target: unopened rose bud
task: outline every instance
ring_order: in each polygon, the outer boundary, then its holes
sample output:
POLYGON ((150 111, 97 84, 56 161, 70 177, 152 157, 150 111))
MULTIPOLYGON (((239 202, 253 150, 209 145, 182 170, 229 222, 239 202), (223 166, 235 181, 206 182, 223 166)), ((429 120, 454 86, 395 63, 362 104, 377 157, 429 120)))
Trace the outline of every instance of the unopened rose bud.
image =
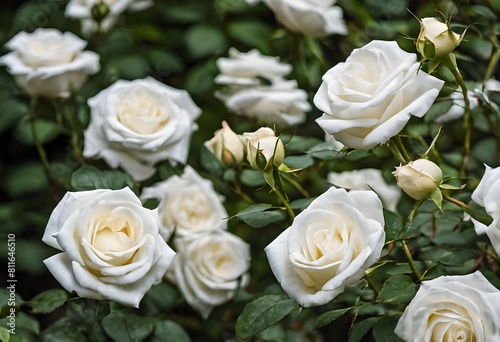
POLYGON ((403 166, 397 167, 393 174, 396 178, 398 186, 407 194, 415 200, 422 200, 428 198, 435 190, 439 191, 439 185, 441 184, 443 175, 441 169, 434 163, 425 159, 419 159, 403 166))
POLYGON ((265 127, 263 127, 252 133, 244 133, 243 136, 245 138, 247 149, 247 159, 251 166, 256 169, 264 170, 272 168, 278 168, 283 162, 285 154, 284 146, 281 140, 277 137, 272 129, 265 127))
POLYGON ((416 44, 416 48, 423 57, 430 60, 442 59, 455 50, 455 49, 460 43, 463 37, 450 30, 447 24, 441 22, 435 18, 429 18, 422 18, 420 22, 421 29, 416 44))
POLYGON ((222 128, 216 131, 213 138, 206 142, 205 145, 215 156, 220 161, 227 166, 232 166, 239 165, 243 161, 245 154, 244 143, 240 138, 230 127, 224 120, 222 123, 222 128))
POLYGON ((102 1, 99 2, 92 6, 91 11, 92 18, 97 22, 99 23, 100 22, 109 14, 110 10, 108 6, 102 1))

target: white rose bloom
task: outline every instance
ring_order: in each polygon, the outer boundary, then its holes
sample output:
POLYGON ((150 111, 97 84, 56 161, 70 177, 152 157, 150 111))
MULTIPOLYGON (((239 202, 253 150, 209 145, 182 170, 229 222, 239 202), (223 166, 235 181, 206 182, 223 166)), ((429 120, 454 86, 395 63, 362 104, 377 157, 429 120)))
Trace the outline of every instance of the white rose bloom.
POLYGON ((216 96, 224 102, 228 110, 237 114, 253 118, 265 123, 283 126, 289 126, 301 124, 306 120, 306 112, 311 110, 307 93, 303 89, 299 89, 296 80, 287 80, 282 77, 291 72, 291 65, 280 62, 278 57, 263 56, 256 50, 252 50, 246 53, 242 53, 233 48, 228 51, 231 58, 221 58, 217 59, 217 65, 221 73, 214 79, 215 83, 228 86, 224 90, 217 92, 216 96))
POLYGON ((352 190, 374 190, 382 201, 385 208, 392 212, 397 212, 396 208, 399 200, 402 194, 400 188, 395 185, 388 185, 384 179, 381 170, 369 168, 367 169, 363 169, 350 171, 346 171, 338 173, 334 172, 330 172, 327 177, 328 182, 340 187, 352 190))
POLYGON ((494 221, 488 226, 472 218, 476 233, 481 235, 486 233, 491 242, 494 249, 495 249, 496 253, 500 255, 500 198, 498 194, 500 193, 500 167, 494 168, 485 165, 486 170, 479 184, 472 194, 471 198, 476 203, 484 207, 487 213, 494 221))
POLYGON ((45 243, 64 252, 43 260, 49 270, 65 289, 70 292, 74 291, 81 297, 96 299, 109 299, 128 306, 138 307, 142 298, 152 285, 161 280, 174 258, 175 254, 158 233, 157 214, 153 211, 142 207, 140 200, 128 187, 120 190, 97 190, 78 192, 68 192, 52 212, 42 239, 45 243))
POLYGON ((152 6, 155 2, 148 0, 70 0, 67 5, 65 11, 65 17, 80 19, 82 24, 82 31, 87 32, 93 32, 97 27, 92 15, 92 7, 100 3, 100 2, 104 3, 109 10, 109 12, 105 18, 101 21, 101 30, 104 32, 109 30, 115 23, 119 15, 128 10, 133 11, 140 11, 152 6))
POLYGON ((78 90, 90 75, 97 73, 100 68, 98 53, 83 50, 88 43, 70 32, 63 33, 55 29, 38 28, 32 33, 20 32, 5 44, 12 52, 0 57, 0 65, 6 65, 9 73, 14 76, 17 83, 31 96, 66 97, 70 95, 72 91, 78 90))
POLYGON ((420 65, 416 60, 416 55, 406 52, 399 48, 396 42, 378 41, 373 41, 363 47, 354 50, 344 63, 339 63, 329 70, 323 77, 323 82, 314 98, 314 105, 325 113, 316 120, 320 127, 326 132, 333 135, 335 139, 348 146, 357 149, 370 149, 379 144, 383 144, 402 130, 412 115, 421 118, 428 110, 436 98, 444 82, 419 70, 420 65))
POLYGON ((405 310, 396 327, 395 333, 406 342, 443 341, 459 341, 496 342, 500 341, 500 291, 493 286, 478 270, 476 273, 463 276, 444 276, 428 281, 424 281, 414 298, 405 310))
POLYGON ((177 246, 182 246, 171 268, 167 274, 167 278, 179 287, 189 305, 201 314, 206 319, 214 307, 221 305, 233 298, 238 288, 246 286, 249 277, 247 272, 250 266, 250 254, 249 245, 240 238, 226 231, 219 230, 190 241, 176 241, 177 246))
POLYGON ((91 111, 91 121, 84 134, 84 148, 83 155, 88 158, 93 157, 103 158, 112 167, 121 167, 138 181, 146 179, 153 175, 155 171, 154 164, 167 159, 174 163, 178 162, 185 163, 187 159, 192 132, 198 127, 194 121, 202 112, 195 104, 187 92, 170 87, 151 78, 146 79, 130 81, 120 80, 88 100, 91 111))
POLYGON ((175 175, 150 187, 144 188, 141 197, 142 200, 156 198, 160 200, 158 209, 161 225, 160 233, 167 241, 175 230, 176 236, 188 238, 193 238, 214 230, 226 229, 228 215, 222 203, 222 197, 216 193, 211 182, 203 178, 190 166, 186 166, 182 176, 175 175))
POLYGON ((316 306, 325 304, 344 291, 346 285, 354 284, 364 276, 366 270, 376 262, 380 256, 385 240, 383 212, 381 201, 373 191, 367 191, 338 189, 333 186, 313 201, 308 208, 296 216, 291 226, 282 233, 265 249, 272 271, 286 293, 304 307, 316 306))
POLYGON ((341 7, 333 6, 336 0, 262 0, 274 13, 278 22, 279 22, 291 31, 318 38, 333 34, 347 35, 348 31, 343 20, 343 13, 341 7))

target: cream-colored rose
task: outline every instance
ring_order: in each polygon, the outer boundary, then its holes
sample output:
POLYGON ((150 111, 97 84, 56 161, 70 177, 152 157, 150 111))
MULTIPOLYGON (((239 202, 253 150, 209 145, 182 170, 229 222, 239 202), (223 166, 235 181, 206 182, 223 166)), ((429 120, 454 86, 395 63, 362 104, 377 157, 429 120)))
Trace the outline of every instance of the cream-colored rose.
POLYGON ((345 145, 357 149, 370 149, 379 144, 383 144, 402 130, 412 115, 421 118, 428 110, 436 98, 444 82, 420 70, 420 65, 416 59, 416 55, 408 53, 399 48, 396 42, 380 41, 373 41, 363 47, 354 50, 344 63, 339 63, 329 70, 323 77, 323 81, 314 98, 314 103, 324 114, 316 121, 323 130, 345 145))
POLYGON ((439 186, 442 182, 443 175, 441 169, 434 163, 425 159, 419 159, 402 166, 396 167, 396 169, 393 173, 397 181, 397 185, 407 194, 415 200, 423 200, 430 196, 433 192, 438 191, 439 193, 439 186))
POLYGON ((229 50, 229 58, 221 58, 217 59, 217 65, 221 73, 215 79, 215 83, 225 85, 225 88, 217 92, 216 96, 224 102, 228 110, 236 114, 254 118, 260 122, 282 126, 288 126, 297 125, 304 122, 306 118, 305 112, 312 110, 307 100, 309 95, 303 90, 298 88, 296 80, 287 80, 283 77, 291 72, 291 65, 280 62, 278 57, 262 56, 258 50, 252 50, 246 53, 242 53, 233 48, 229 50))
POLYGON ((82 31, 86 33, 90 33, 96 30, 97 26, 92 11, 93 7, 101 4, 105 5, 108 10, 108 12, 101 22, 101 31, 106 32, 112 27, 113 27, 119 15, 128 10, 133 11, 141 11, 151 6, 155 3, 150 0, 70 0, 67 5, 65 11, 65 17, 80 19, 82 24, 82 31))
POLYGON ((463 37, 450 30, 447 24, 441 22, 435 18, 430 17, 421 19, 420 24, 421 27, 419 35, 416 42, 416 46, 419 53, 421 53, 423 57, 430 60, 441 59, 449 55, 449 53, 453 52, 460 43, 463 37))
POLYGON ((228 215, 222 203, 222 199, 220 195, 216 193, 211 182, 203 178, 190 166, 186 166, 182 176, 172 176, 166 180, 149 187, 143 189, 141 199, 146 200, 146 199, 155 198, 160 200, 158 209, 161 225, 160 233, 167 241, 175 230, 176 236, 187 238, 193 238, 214 230, 226 229, 228 215))
POLYGON ((39 28, 32 33, 20 32, 5 45, 13 51, 0 58, 0 65, 6 65, 9 73, 14 76, 17 83, 31 96, 60 97, 67 97, 82 86, 89 76, 98 72, 100 68, 98 55, 91 51, 82 51, 88 43, 68 31, 63 33, 55 29, 39 28))
POLYGON ((274 13, 278 22, 291 31, 314 37, 322 37, 333 34, 347 35, 348 32, 343 19, 343 13, 341 8, 337 6, 333 6, 336 0, 262 0, 274 13))
POLYGON ((494 168, 485 165, 486 170, 479 184, 472 194, 471 198, 476 203, 484 207, 487 213, 494 221, 488 226, 472 218, 476 233, 481 235, 486 233, 496 253, 500 255, 500 195, 499 197, 500 189, 500 167, 494 168))
POLYGON ((242 140, 229 126, 226 121, 222 121, 222 128, 216 131, 213 138, 208 141, 204 144, 210 152, 214 154, 217 159, 227 166, 239 166, 245 157, 245 148, 242 140))
POLYGON ((154 163, 168 159, 174 163, 178 162, 185 163, 187 159, 192 132, 197 128, 195 121, 201 112, 186 91, 170 87, 151 78, 131 81, 120 80, 88 100, 91 111, 91 121, 84 134, 85 139, 83 153, 86 158, 97 157, 103 158, 111 167, 121 167, 138 181, 145 180, 155 173, 154 163))
POLYGON ((405 310, 396 327, 395 333, 406 342, 443 341, 455 341, 496 342, 500 341, 500 291, 493 286, 478 270, 472 274, 461 276, 444 276, 431 280, 423 282, 414 298, 405 310))
POLYGON ((273 130, 267 127, 261 127, 256 132, 248 133, 242 133, 245 140, 247 149, 247 159, 251 166, 256 169, 265 170, 272 168, 278 168, 283 162, 285 155, 284 146, 280 138, 276 136, 273 130))
POLYGON ((346 285, 354 284, 364 276, 366 270, 376 262, 380 256, 385 239, 382 203, 374 191, 366 191, 338 189, 332 186, 329 190, 315 199, 303 212, 296 216, 291 226, 282 233, 265 249, 272 271, 286 293, 304 307, 324 305, 344 291, 346 285))
POLYGON ((368 168, 369 169, 363 169, 350 171, 346 171, 338 173, 334 172, 330 172, 327 176, 327 181, 339 187, 340 187, 352 190, 373 190, 379 197, 382 201, 385 208, 390 211, 395 212, 397 211, 396 207, 401 196, 401 191, 399 187, 395 185, 388 185, 384 179, 381 170, 368 168))
POLYGON ((152 285, 161 280, 174 258, 175 254, 158 233, 159 225, 156 212, 142 207, 140 200, 128 187, 120 190, 97 190, 78 192, 68 192, 52 212, 42 239, 47 244, 63 252, 43 260, 49 270, 65 289, 70 292, 74 291, 81 297, 96 299, 109 299, 128 306, 138 307, 142 298, 152 285))
POLYGON ((248 272, 251 259, 249 245, 237 236, 227 232, 218 230, 189 241, 181 241, 177 238, 175 243, 179 250, 171 269, 167 274, 167 278, 179 287, 189 305, 201 314, 206 319, 214 308, 232 299, 238 289, 247 285, 249 277, 248 272))

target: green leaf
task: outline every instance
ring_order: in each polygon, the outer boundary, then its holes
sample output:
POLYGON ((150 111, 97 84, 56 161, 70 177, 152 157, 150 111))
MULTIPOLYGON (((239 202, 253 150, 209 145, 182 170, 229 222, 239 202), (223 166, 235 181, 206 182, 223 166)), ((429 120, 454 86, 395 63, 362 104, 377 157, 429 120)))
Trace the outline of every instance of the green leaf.
POLYGON ((490 283, 498 289, 500 290, 500 279, 492 272, 486 269, 481 269, 480 271, 487 279, 490 283))
POLYGON ((166 10, 164 13, 167 18, 171 21, 178 23, 191 23, 199 21, 203 18, 203 12, 198 10, 189 4, 185 5, 174 5, 166 6, 166 10))
POLYGON ((52 312, 65 304, 69 297, 69 295, 67 291, 60 289, 52 289, 43 292, 34 297, 33 299, 25 303, 26 304, 31 307, 33 313, 37 314, 41 313, 43 314, 47 314, 52 312))
POLYGON ((249 225, 255 228, 260 228, 265 226, 271 223, 283 220, 286 218, 286 214, 283 210, 279 209, 272 208, 271 204, 257 204, 249 207, 241 211, 237 215, 233 216, 238 218, 249 225))
POLYGON ((379 320, 375 325, 372 332, 376 342, 396 342, 403 341, 399 337, 395 335, 394 330, 396 326, 400 316, 386 316, 379 320))
POLYGON ((44 190, 48 185, 48 179, 41 164, 37 162, 28 163, 16 166, 10 169, 2 182, 2 186, 4 189, 11 197, 16 198, 44 190))
POLYGON ((326 160, 335 158, 339 156, 340 152, 337 146, 332 142, 326 142, 319 144, 310 149, 308 152, 312 157, 323 160, 326 160))
POLYGON ((200 63, 192 67, 190 67, 186 77, 185 89, 193 96, 202 96, 206 94, 210 90, 214 83, 213 81, 215 77, 219 73, 215 65, 211 60, 207 63, 200 63))
POLYGON ((187 48, 192 56, 197 59, 203 57, 209 56, 219 50, 226 52, 228 44, 224 35, 218 28, 201 24, 192 26, 187 31, 185 37, 187 48))
POLYGON ((359 342, 382 317, 371 317, 367 319, 356 323, 353 327, 350 333, 348 338, 348 342, 359 342))
POLYGON ((294 300, 278 295, 266 295, 255 300, 248 304, 238 318, 235 326, 237 338, 242 339, 249 338, 278 322, 291 312, 295 308, 299 305, 294 300))
MULTIPOLYGON (((37 119, 34 123, 34 127, 38 141, 42 144, 48 143, 56 138, 60 133, 59 127, 55 123, 41 119, 37 119)), ((30 146, 34 145, 34 139, 32 134, 31 121, 27 118, 19 121, 15 127, 14 132, 14 138, 21 143, 30 146)))
POLYGON ((178 296, 178 291, 172 286, 166 282, 162 282, 156 285, 155 285, 147 292, 145 296, 141 302, 141 308, 146 308, 148 312, 156 313, 160 314, 166 312, 170 312, 183 299, 178 296))
POLYGON ((68 318, 88 324, 91 324, 99 321, 110 313, 109 302, 105 301, 82 298, 73 301, 69 301, 67 305, 67 310, 66 314, 68 318))
POLYGON ((342 316, 347 312, 353 308, 351 307, 347 308, 338 309, 326 312, 320 315, 315 321, 314 325, 314 329, 317 329, 322 327, 334 321, 342 316))
POLYGON ((313 197, 311 198, 307 198, 299 199, 295 200, 290 203, 290 207, 295 210, 302 210, 307 208, 316 198, 317 197, 313 197))
POLYGON ((301 153, 312 149, 316 146, 324 143, 325 142, 321 140, 316 138, 311 137, 307 137, 296 135, 291 136, 283 133, 280 137, 285 145, 287 152, 297 152, 301 153))
POLYGON ((386 234, 386 241, 392 241, 398 238, 400 235, 403 229, 403 225, 401 221, 396 214, 393 213, 384 209, 383 212, 384 217, 385 225, 384 229, 386 234))
POLYGON ((128 311, 124 311, 114 310, 101 321, 102 327, 107 335, 117 342, 135 342, 142 341, 152 333, 154 327, 152 322, 149 319, 139 316, 128 311))
POLYGON ((49 326, 47 329, 42 332, 41 342, 87 342, 87 338, 84 334, 84 326, 77 322, 72 321, 66 318, 64 318, 49 326))
POLYGON ((396 304, 404 304, 409 303, 416 293, 417 289, 417 285, 414 284, 409 276, 403 275, 396 275, 386 280, 377 298, 387 303, 396 304))
POLYGON ((182 326, 177 323, 173 321, 166 320, 154 323, 154 331, 150 341, 153 342, 190 342, 191 340, 189 336, 182 326))
POLYGON ((222 175, 225 169, 225 167, 223 163, 216 158, 214 154, 209 151, 205 146, 201 146, 200 157, 200 161, 203 168, 210 172, 215 174, 218 175, 222 175))
POLYGON ((28 115, 28 105, 25 103, 15 98, 4 98, 0 100, 0 134, 9 129, 22 117, 28 115))
POLYGON ((8 329, 2 326, 1 328, 0 326, 0 341, 3 342, 9 342, 10 340, 10 335, 8 329))
POLYGON ((260 50, 264 55, 269 49, 269 38, 273 32, 273 28, 266 23, 262 21, 258 20, 246 20, 230 23, 227 28, 229 36, 233 39, 250 47, 256 48, 260 50))
POLYGON ((134 183, 133 178, 129 175, 123 172, 116 170, 108 170, 102 171, 93 166, 86 165, 75 171, 71 177, 71 188, 75 191, 79 191, 99 189, 111 189, 116 190, 121 189, 127 186, 133 189, 134 183))
POLYGON ((266 184, 262 172, 260 171, 246 169, 241 172, 240 177, 241 182, 245 185, 248 186, 256 188, 260 187, 266 184))
POLYGON ((311 155, 305 154, 307 155, 301 155, 287 156, 284 160, 284 164, 291 168, 298 169, 303 169, 308 167, 314 165, 315 161, 311 155))
POLYGON ((120 56, 112 60, 109 64, 109 72, 117 78, 122 79, 132 80, 144 77, 148 75, 149 66, 147 60, 143 56, 139 55, 128 55, 122 56, 118 55, 120 56))
POLYGON ((163 76, 166 74, 175 73, 179 73, 185 70, 185 65, 182 59, 178 55, 173 52, 169 51, 165 51, 160 49, 152 49, 147 51, 147 57, 155 72, 159 76, 163 76))

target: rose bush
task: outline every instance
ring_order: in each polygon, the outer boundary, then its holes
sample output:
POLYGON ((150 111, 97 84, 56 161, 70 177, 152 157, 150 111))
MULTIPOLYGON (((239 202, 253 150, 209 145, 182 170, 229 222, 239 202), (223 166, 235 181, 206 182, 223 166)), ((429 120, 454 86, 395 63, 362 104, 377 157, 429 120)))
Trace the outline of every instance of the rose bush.
POLYGON ((345 145, 357 149, 371 149, 378 144, 382 144, 400 132, 412 116, 421 117, 426 113, 436 98, 444 82, 419 70, 420 65, 416 60, 416 55, 406 52, 399 48, 396 42, 380 41, 372 41, 363 47, 354 50, 344 63, 339 63, 329 70, 323 77, 323 81, 314 98, 314 103, 318 109, 324 112, 322 116, 316 120, 319 126, 326 132, 345 145))
POLYGON ((142 207, 140 200, 128 187, 120 190, 97 190, 67 193, 55 208, 50 217, 42 239, 46 244, 62 251, 44 261, 48 269, 66 290, 70 292, 74 291, 81 297, 97 299, 109 299, 128 306, 138 307, 142 298, 152 285, 161 280, 174 258, 175 253, 159 235, 157 217, 155 212, 142 207))
POLYGON ((167 241, 175 231, 176 236, 188 238, 193 238, 200 235, 215 230, 224 229, 228 226, 226 219, 228 215, 223 205, 221 196, 216 193, 211 182, 203 178, 190 166, 186 166, 182 175, 178 176, 175 175, 164 181, 157 183, 153 186, 144 188, 142 192, 141 199, 145 200, 152 198, 159 199, 158 213, 160 218, 161 226, 160 233, 167 241))
POLYGON ((476 271, 472 274, 461 276, 444 276, 423 282, 416 295, 405 310, 396 327, 395 333, 405 341, 479 341, 490 342, 500 341, 500 291, 491 284, 480 272, 476 271))
POLYGON ((82 51, 88 43, 70 32, 61 32, 55 29, 38 28, 32 33, 20 32, 5 45, 13 51, 0 58, 0 65, 6 65, 9 72, 15 79, 19 86, 23 88, 29 95, 34 96, 38 95, 49 97, 67 97, 74 91, 78 90, 85 82, 89 76, 98 72, 100 68, 98 54, 91 51, 82 51))
POLYGON ((209 316, 213 308, 224 303, 233 298, 238 289, 246 286, 249 278, 248 271, 250 264, 250 254, 249 245, 237 236, 225 231, 218 230, 189 241, 176 240, 176 245, 179 253, 175 259, 171 270, 167 273, 167 277, 180 288, 188 304, 197 311, 205 318, 209 316))
POLYGON ((145 180, 155 173, 154 164, 159 161, 168 160, 175 162, 185 163, 187 159, 192 132, 197 128, 195 121, 201 113, 199 109, 186 91, 173 88, 159 82, 150 77, 145 79, 130 81, 120 80, 88 100, 91 111, 91 121, 84 134, 85 139, 83 155, 88 158, 95 157, 103 158, 112 167, 121 167, 133 176, 135 180, 145 180))
POLYGON ((366 270, 378 260, 385 240, 384 221, 381 201, 373 191, 352 190, 348 192, 344 189, 338 189, 332 186, 329 190, 315 199, 303 212, 296 216, 291 226, 282 233, 265 248, 272 271, 286 293, 304 307, 322 305, 327 303, 344 291, 346 285, 353 284, 363 277, 366 270))

